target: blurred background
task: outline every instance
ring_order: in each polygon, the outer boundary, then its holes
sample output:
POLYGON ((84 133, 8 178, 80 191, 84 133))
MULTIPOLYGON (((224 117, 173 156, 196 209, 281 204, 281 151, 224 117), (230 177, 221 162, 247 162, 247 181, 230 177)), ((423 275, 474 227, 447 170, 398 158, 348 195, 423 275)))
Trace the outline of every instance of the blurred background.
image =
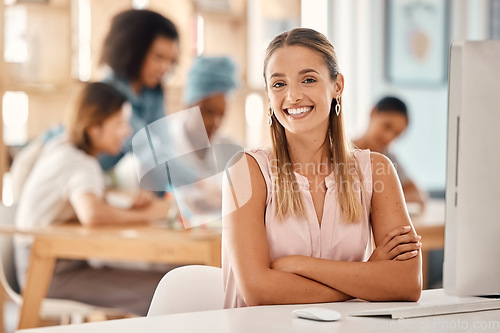
POLYGON ((445 187, 447 111, 447 62, 450 42, 459 39, 477 40, 500 38, 500 0, 200 0, 0 0, 0 106, 2 117, 0 152, 0 172, 2 176, 2 200, 7 206, 11 198, 8 175, 9 165, 17 150, 52 126, 61 123, 74 93, 82 82, 100 80, 108 70, 98 64, 105 35, 109 29, 112 16, 128 8, 156 10, 177 24, 180 34, 180 60, 173 74, 165 79, 166 107, 169 113, 181 110, 183 89, 190 66, 197 55, 228 55, 237 62, 240 85, 233 95, 221 130, 236 138, 247 147, 263 146, 269 143, 262 65, 266 46, 275 35, 295 27, 311 27, 325 34, 334 44, 346 82, 343 100, 349 134, 353 137, 361 135, 367 126, 372 105, 383 95, 395 95, 404 100, 409 108, 411 123, 405 134, 391 149, 397 154, 412 178, 433 196, 443 196, 445 187))

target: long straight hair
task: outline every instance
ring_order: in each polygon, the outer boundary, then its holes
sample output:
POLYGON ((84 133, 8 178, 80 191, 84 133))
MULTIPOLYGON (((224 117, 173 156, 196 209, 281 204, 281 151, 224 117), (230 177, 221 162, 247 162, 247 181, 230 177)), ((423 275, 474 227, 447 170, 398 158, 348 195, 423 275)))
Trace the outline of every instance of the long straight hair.
MULTIPOLYGON (((343 121, 343 111, 337 116, 334 111, 338 101, 333 97, 330 109, 328 132, 325 141, 329 146, 332 159, 332 165, 336 183, 337 195, 343 218, 348 222, 360 221, 363 214, 362 206, 354 187, 356 181, 362 182, 361 172, 353 153, 353 148, 345 133, 343 121), (349 171, 354 167, 355 173, 349 171)), ((278 121, 274 113, 272 113, 271 135, 273 151, 272 169, 274 174, 274 194, 277 205, 277 213, 279 220, 288 215, 306 217, 305 210, 294 174, 286 137, 285 129, 278 121)), ((325 36, 315 30, 304 28, 297 28, 281 34, 277 36, 272 40, 267 49, 264 64, 264 78, 267 90, 266 70, 269 60, 277 49, 292 45, 306 47, 320 53, 329 71, 330 77, 334 82, 340 73, 334 48, 325 36)), ((343 103, 340 98, 339 103, 343 103)), ((360 185, 360 190, 364 187, 360 185)))

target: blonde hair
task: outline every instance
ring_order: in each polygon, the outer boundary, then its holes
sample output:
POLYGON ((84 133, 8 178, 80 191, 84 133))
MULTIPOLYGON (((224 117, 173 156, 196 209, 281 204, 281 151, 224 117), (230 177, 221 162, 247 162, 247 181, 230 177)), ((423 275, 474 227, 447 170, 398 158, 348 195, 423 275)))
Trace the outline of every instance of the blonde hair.
MULTIPOLYGON (((362 180, 360 169, 353 153, 353 148, 345 133, 343 122, 343 111, 337 116, 334 111, 337 103, 335 97, 331 104, 328 130, 326 139, 329 145, 333 164, 333 169, 337 186, 338 199, 344 219, 348 222, 355 222, 360 220, 363 214, 362 205, 353 187, 356 177, 349 172, 349 168, 354 167, 359 180, 362 180)), ((306 217, 305 209, 300 196, 299 188, 294 174, 284 128, 278 121, 276 117, 272 112, 271 136, 273 149, 272 167, 274 178, 275 199, 277 204, 277 215, 280 220, 288 214, 306 217)), ((293 45, 306 47, 321 54, 329 71, 332 81, 337 79, 339 71, 336 55, 332 45, 325 36, 315 30, 303 28, 297 28, 281 34, 275 37, 268 46, 264 63, 264 79, 267 87, 267 82, 265 74, 269 60, 275 51, 280 48, 293 45)))
POLYGON ((69 141, 78 148, 91 155, 92 145, 88 133, 88 129, 95 125, 100 125, 108 118, 118 112, 126 101, 126 97, 112 86, 101 82, 94 82, 86 85, 78 96, 75 106, 70 111, 67 116, 66 123, 69 141))

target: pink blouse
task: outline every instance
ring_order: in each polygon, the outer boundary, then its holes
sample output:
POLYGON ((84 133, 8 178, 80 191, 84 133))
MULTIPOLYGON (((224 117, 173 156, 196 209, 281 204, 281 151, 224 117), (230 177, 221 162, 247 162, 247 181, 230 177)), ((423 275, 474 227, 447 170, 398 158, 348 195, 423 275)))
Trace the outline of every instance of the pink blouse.
MULTIPOLYGON (((281 257, 293 255, 301 255, 339 261, 366 261, 372 253, 370 214, 372 190, 372 172, 370 154, 370 150, 355 150, 354 154, 359 164, 364 189, 363 196, 359 193, 364 212, 364 216, 362 220, 356 223, 346 223, 342 218, 335 188, 335 181, 333 173, 324 178, 327 189, 324 205, 321 225, 319 224, 310 192, 307 178, 295 172, 296 179, 299 185, 303 203, 306 210, 307 219, 290 216, 281 221, 276 218, 277 206, 272 194, 271 149, 260 149, 247 151, 258 163, 266 183, 268 195, 266 201, 265 223, 271 261, 281 257)), ((244 307, 246 305, 238 293, 237 287, 231 265, 230 253, 225 245, 224 235, 223 234, 222 253, 223 269, 225 292, 224 308, 244 307)))

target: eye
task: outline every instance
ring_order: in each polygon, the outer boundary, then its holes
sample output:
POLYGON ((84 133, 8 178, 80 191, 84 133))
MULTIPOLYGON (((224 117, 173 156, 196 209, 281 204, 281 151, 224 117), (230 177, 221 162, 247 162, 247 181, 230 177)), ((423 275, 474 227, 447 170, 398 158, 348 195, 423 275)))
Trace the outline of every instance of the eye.
POLYGON ((201 112, 207 116, 211 116, 215 114, 215 111, 212 109, 206 109, 201 112))
POLYGON ((316 82, 317 81, 313 78, 307 78, 302 82, 308 84, 316 82))
POLYGON ((274 88, 280 88, 285 86, 285 83, 280 81, 276 82, 271 86, 274 88))

